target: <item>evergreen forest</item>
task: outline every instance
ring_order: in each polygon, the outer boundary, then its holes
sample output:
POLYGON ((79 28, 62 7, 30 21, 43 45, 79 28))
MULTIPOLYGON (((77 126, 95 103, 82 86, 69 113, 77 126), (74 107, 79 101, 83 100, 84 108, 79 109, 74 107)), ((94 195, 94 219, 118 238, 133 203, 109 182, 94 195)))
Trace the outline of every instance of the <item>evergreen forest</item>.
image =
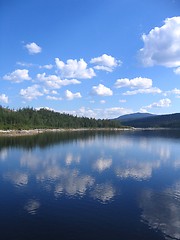
POLYGON ((121 126, 120 122, 106 119, 98 119, 83 117, 79 117, 64 113, 61 113, 50 110, 43 108, 37 110, 33 108, 27 107, 29 108, 23 108, 16 110, 14 110, 0 106, 0 130, 7 130, 11 129, 16 130, 26 129, 24 130, 33 129, 55 129, 64 128, 64 129, 73 128, 120 128, 121 126))

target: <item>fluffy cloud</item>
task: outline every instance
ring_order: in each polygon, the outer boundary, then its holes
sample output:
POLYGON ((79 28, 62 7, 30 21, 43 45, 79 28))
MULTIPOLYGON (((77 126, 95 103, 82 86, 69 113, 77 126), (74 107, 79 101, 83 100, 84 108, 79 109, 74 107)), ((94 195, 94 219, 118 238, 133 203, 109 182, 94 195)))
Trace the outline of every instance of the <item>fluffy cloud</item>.
POLYGON ((129 95, 144 94, 159 94, 163 92, 159 89, 160 88, 154 87, 150 88, 144 89, 139 89, 131 91, 127 91, 124 93, 122 94, 125 95, 129 95))
POLYGON ((0 102, 7 103, 8 103, 8 96, 4 95, 6 94, 1 94, 0 97, 0 102))
POLYGON ((45 76, 47 75, 44 73, 42 74, 37 74, 37 79, 41 81, 45 82, 48 87, 57 89, 63 87, 61 86, 66 86, 72 84, 80 84, 81 82, 76 79, 72 79, 68 80, 68 79, 61 80, 58 76, 54 75, 45 76))
POLYGON ((165 95, 169 94, 173 94, 177 96, 178 98, 180 95, 180 89, 175 88, 171 90, 166 92, 165 95))
POLYGON ((38 85, 34 85, 30 87, 29 87, 26 89, 21 89, 20 91, 20 95, 27 100, 31 101, 32 100, 37 98, 38 97, 43 95, 38 89, 41 87, 38 85))
POLYGON ((171 103, 171 100, 167 98, 165 99, 161 99, 160 101, 156 102, 153 103, 147 106, 142 108, 141 110, 145 112, 147 108, 148 109, 155 108, 160 108, 169 107, 171 103))
POLYGON ((73 100, 75 98, 81 98, 82 97, 80 93, 81 92, 73 93, 71 91, 67 90, 65 92, 65 98, 68 100, 73 100))
POLYGON ((103 119, 111 119, 119 117, 121 115, 132 113, 133 111, 130 109, 123 108, 117 107, 98 109, 93 109, 82 107, 80 109, 72 111, 68 111, 64 110, 63 112, 66 112, 73 115, 82 116, 80 117, 85 116, 90 118, 103 119))
POLYGON ((66 78, 71 78, 86 79, 90 79, 96 75, 93 69, 91 68, 87 68, 87 63, 82 59, 79 60, 79 61, 71 59, 67 60, 67 62, 66 64, 58 58, 55 58, 56 65, 60 72, 61 77, 66 78))
POLYGON ((3 77, 4 80, 8 80, 16 83, 19 83, 25 80, 31 80, 30 76, 29 75, 29 70, 25 69, 18 69, 14 71, 13 72, 8 74, 3 77))
POLYGON ((179 67, 175 69, 174 68, 174 73, 178 75, 180 75, 180 67, 179 67))
POLYGON ((42 51, 42 48, 35 43, 33 41, 32 43, 26 44, 25 47, 31 55, 39 53, 42 51))
POLYGON ((122 64, 123 63, 119 60, 117 60, 113 57, 109 55, 105 54, 102 55, 102 56, 91 59, 90 63, 95 64, 97 64, 94 68, 98 70, 104 70, 110 72, 112 72, 114 68, 122 64))
POLYGON ((152 87, 152 80, 148 78, 136 77, 137 78, 129 79, 127 78, 119 79, 116 81, 115 86, 117 88, 127 87, 134 88, 148 88, 152 87))
POLYGON ((112 96, 113 95, 113 91, 109 88, 106 87, 102 84, 97 85, 99 86, 94 86, 92 87, 92 91, 91 91, 93 95, 106 96, 112 96))
POLYGON ((180 17, 171 17, 173 18, 168 18, 164 21, 164 25, 160 27, 156 27, 150 31, 147 35, 145 34, 142 35, 142 39, 144 43, 144 47, 140 50, 140 56, 142 63, 146 66, 150 66, 159 65, 167 67, 176 67, 180 66, 180 43, 179 45, 180 39, 180 17))

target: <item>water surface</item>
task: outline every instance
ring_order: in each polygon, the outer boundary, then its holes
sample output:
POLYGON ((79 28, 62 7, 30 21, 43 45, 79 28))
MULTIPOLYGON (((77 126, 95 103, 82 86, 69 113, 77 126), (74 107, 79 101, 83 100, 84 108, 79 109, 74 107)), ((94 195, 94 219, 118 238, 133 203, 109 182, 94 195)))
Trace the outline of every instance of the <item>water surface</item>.
POLYGON ((110 132, 101 132, 49 133, 25 137, 0 137, 0 236, 2 240, 54 239, 107 239, 118 240, 122 239, 143 240, 180 239, 180 131, 162 131, 110 132))

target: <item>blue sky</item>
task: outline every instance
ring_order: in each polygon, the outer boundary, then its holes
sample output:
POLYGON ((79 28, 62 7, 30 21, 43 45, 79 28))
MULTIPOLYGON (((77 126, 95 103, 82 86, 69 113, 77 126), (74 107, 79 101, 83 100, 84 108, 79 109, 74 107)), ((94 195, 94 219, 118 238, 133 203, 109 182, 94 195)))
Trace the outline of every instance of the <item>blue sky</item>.
POLYGON ((149 112, 157 114, 165 114, 179 112, 180 100, 180 0, 84 0, 1 0, 0 5, 0 97, 0 106, 16 109, 29 106, 35 108, 45 107, 61 112, 96 118, 113 118, 125 114, 136 112, 149 112))

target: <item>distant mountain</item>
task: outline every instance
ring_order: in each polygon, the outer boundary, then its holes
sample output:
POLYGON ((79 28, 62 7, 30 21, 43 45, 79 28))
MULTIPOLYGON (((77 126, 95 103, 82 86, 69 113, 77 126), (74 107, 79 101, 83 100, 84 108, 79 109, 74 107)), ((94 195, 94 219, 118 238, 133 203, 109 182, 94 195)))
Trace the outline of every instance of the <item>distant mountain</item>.
POLYGON ((142 113, 139 112, 135 113, 123 115, 115 119, 116 120, 124 121, 128 121, 132 120, 131 121, 133 120, 145 118, 149 117, 156 116, 156 115, 148 113, 142 113))
POLYGON ((137 116, 141 116, 143 117, 135 118, 129 118, 121 119, 119 118, 115 120, 119 120, 122 125, 126 126, 130 126, 140 128, 180 128, 180 113, 174 113, 176 114, 158 115, 153 115, 149 114, 145 116, 144 114, 142 115, 134 115, 137 116))

